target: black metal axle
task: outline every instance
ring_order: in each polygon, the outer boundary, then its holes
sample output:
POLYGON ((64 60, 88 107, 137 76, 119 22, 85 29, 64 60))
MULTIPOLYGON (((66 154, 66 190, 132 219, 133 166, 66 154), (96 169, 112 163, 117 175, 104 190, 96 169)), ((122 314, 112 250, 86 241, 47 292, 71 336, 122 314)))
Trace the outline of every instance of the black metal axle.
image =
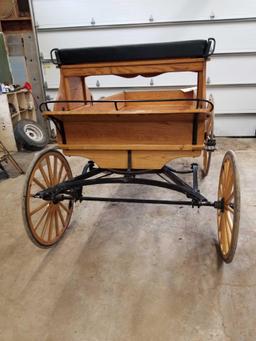
POLYGON ((221 202, 217 201, 212 202, 206 201, 196 202, 192 200, 188 201, 180 200, 163 200, 147 199, 125 198, 116 198, 102 197, 98 197, 82 196, 79 201, 94 201, 120 203, 133 203, 154 204, 175 205, 187 206, 198 207, 206 206, 209 207, 213 207, 219 209, 221 209, 220 204, 221 206, 221 202))
POLYGON ((209 202, 199 191, 197 178, 198 164, 191 164, 191 170, 181 172, 184 173, 193 173, 193 185, 191 186, 175 174, 180 172, 165 165, 161 170, 133 170, 129 166, 127 170, 118 170, 94 168, 93 162, 89 161, 87 165, 84 168, 82 174, 72 179, 41 191, 35 194, 34 198, 40 198, 44 200, 51 201, 56 204, 62 200, 97 201, 129 203, 165 204, 163 205, 180 205, 196 207, 207 206, 219 209, 223 209, 223 202, 221 201, 209 202), (189 200, 163 200, 147 199, 125 198, 91 197, 82 195, 82 189, 84 187, 98 184, 135 184, 152 186, 172 190, 184 194, 189 200), (135 177, 143 174, 152 174, 159 175, 164 181, 135 177), (114 174, 119 176, 117 177, 109 177, 114 174))

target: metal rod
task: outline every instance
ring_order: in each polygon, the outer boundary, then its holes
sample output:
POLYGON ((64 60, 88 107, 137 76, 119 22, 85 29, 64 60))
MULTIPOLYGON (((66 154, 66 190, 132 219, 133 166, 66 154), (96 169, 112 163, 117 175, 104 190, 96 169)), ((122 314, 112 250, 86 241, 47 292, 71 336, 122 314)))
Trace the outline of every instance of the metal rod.
POLYGON ((215 207, 215 202, 201 202, 195 203, 194 201, 172 200, 165 200, 145 199, 124 198, 118 198, 100 197, 82 196, 79 201, 90 201, 109 202, 130 203, 137 203, 156 204, 173 205, 194 206, 198 207, 203 206, 210 206, 215 207))
POLYGON ((132 151, 130 150, 128 150, 127 157, 127 164, 128 162, 127 167, 128 165, 127 169, 127 173, 131 174, 129 173, 131 173, 132 165, 132 151))
POLYGON ((193 173, 193 190, 197 192, 199 191, 198 188, 198 164, 194 163, 191 166, 193 173))
POLYGON ((164 174, 176 184, 182 186, 191 188, 190 187, 185 181, 184 181, 179 177, 177 175, 173 174, 173 173, 168 167, 164 166, 162 170, 163 174, 164 174))
MULTIPOLYGON (((50 111, 48 107, 48 104, 53 103, 86 103, 84 104, 91 103, 112 103, 116 106, 117 103, 144 103, 171 102, 194 102, 199 103, 201 102, 209 104, 211 106, 210 113, 214 108, 214 107, 213 103, 208 100, 204 99, 200 99, 196 98, 192 99, 188 98, 181 98, 175 99, 171 98, 173 99, 151 99, 131 100, 53 100, 42 102, 39 107, 40 111, 43 111, 41 106, 45 105, 47 109, 47 111, 50 111)), ((207 109, 206 112, 208 111, 207 109)))
POLYGON ((191 169, 189 170, 182 171, 171 168, 173 167, 168 166, 164 166, 164 168, 165 168, 172 172, 173 173, 182 174, 186 174, 193 173, 193 171, 191 169))
MULTIPOLYGON (((130 172, 130 174, 135 175, 152 174, 157 174, 162 171, 158 169, 157 170, 151 169, 145 169, 147 170, 141 169, 142 170, 131 169, 130 172)), ((107 168, 109 169, 105 169, 105 171, 109 171, 115 174, 123 175, 127 174, 127 170, 119 169, 115 169, 107 168)))
POLYGON ((98 201, 111 202, 130 203, 140 203, 157 204, 176 205, 183 205, 192 206, 192 201, 182 201, 168 200, 164 200, 144 199, 124 198, 118 198, 98 197, 94 197, 84 196, 79 200, 84 201, 98 201))
MULTIPOLYGON (((164 166, 162 170, 164 174, 168 176, 171 180, 179 186, 181 186, 188 189, 188 190, 194 192, 192 193, 197 193, 198 197, 202 201, 207 201, 207 200, 200 192, 199 194, 198 187, 197 187, 196 191, 193 184, 193 187, 193 188, 188 184, 172 172, 168 167, 169 166, 164 166)), ((196 181, 196 186, 198 186, 197 183, 197 171, 195 172, 192 168, 193 176, 194 177, 196 177, 196 180, 193 177, 193 183, 196 181)))

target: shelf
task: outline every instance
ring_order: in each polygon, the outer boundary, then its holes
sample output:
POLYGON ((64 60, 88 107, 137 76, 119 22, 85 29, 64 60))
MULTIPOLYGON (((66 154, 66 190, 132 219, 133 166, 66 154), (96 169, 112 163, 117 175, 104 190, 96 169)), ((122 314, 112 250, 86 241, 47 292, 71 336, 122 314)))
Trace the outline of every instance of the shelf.
POLYGON ((14 17, 1 19, 2 23, 4 21, 9 21, 7 22, 14 21, 19 21, 30 20, 31 22, 31 17, 25 16, 23 17, 14 17))

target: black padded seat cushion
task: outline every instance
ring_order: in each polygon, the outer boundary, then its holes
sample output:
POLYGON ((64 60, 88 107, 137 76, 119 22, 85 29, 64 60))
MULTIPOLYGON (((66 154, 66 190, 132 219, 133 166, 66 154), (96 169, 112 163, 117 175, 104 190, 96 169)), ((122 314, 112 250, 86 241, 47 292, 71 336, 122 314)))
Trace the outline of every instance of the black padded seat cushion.
POLYGON ((123 61, 145 60, 175 58, 208 58, 211 45, 214 39, 207 40, 195 40, 175 42, 155 43, 150 44, 130 45, 99 47, 83 48, 61 49, 55 49, 51 51, 51 57, 54 51, 58 65, 67 65, 89 63, 123 61))

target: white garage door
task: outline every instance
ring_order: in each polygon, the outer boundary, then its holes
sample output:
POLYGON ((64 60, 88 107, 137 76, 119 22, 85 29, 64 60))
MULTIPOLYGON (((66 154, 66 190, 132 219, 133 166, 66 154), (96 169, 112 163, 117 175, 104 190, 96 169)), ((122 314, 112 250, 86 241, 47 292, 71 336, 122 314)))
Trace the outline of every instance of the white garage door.
MULTIPOLYGON (((207 84, 208 94, 212 94, 215 102, 216 124, 216 134, 222 136, 255 136, 256 124, 256 0, 207 0, 181 0, 177 1, 171 0, 107 0, 32 0, 33 7, 46 91, 47 95, 54 99, 58 86, 59 71, 50 62, 49 52, 53 48, 85 47, 171 41, 195 39, 206 39, 213 36, 217 41, 216 52, 208 66, 208 75, 207 84)), ((142 89, 151 88, 164 89, 172 87, 186 87, 195 85, 195 78, 188 73, 178 75, 170 74, 161 75, 152 79, 138 77, 128 80, 113 76, 91 77, 89 83, 95 98, 110 94, 125 89, 142 89)))

